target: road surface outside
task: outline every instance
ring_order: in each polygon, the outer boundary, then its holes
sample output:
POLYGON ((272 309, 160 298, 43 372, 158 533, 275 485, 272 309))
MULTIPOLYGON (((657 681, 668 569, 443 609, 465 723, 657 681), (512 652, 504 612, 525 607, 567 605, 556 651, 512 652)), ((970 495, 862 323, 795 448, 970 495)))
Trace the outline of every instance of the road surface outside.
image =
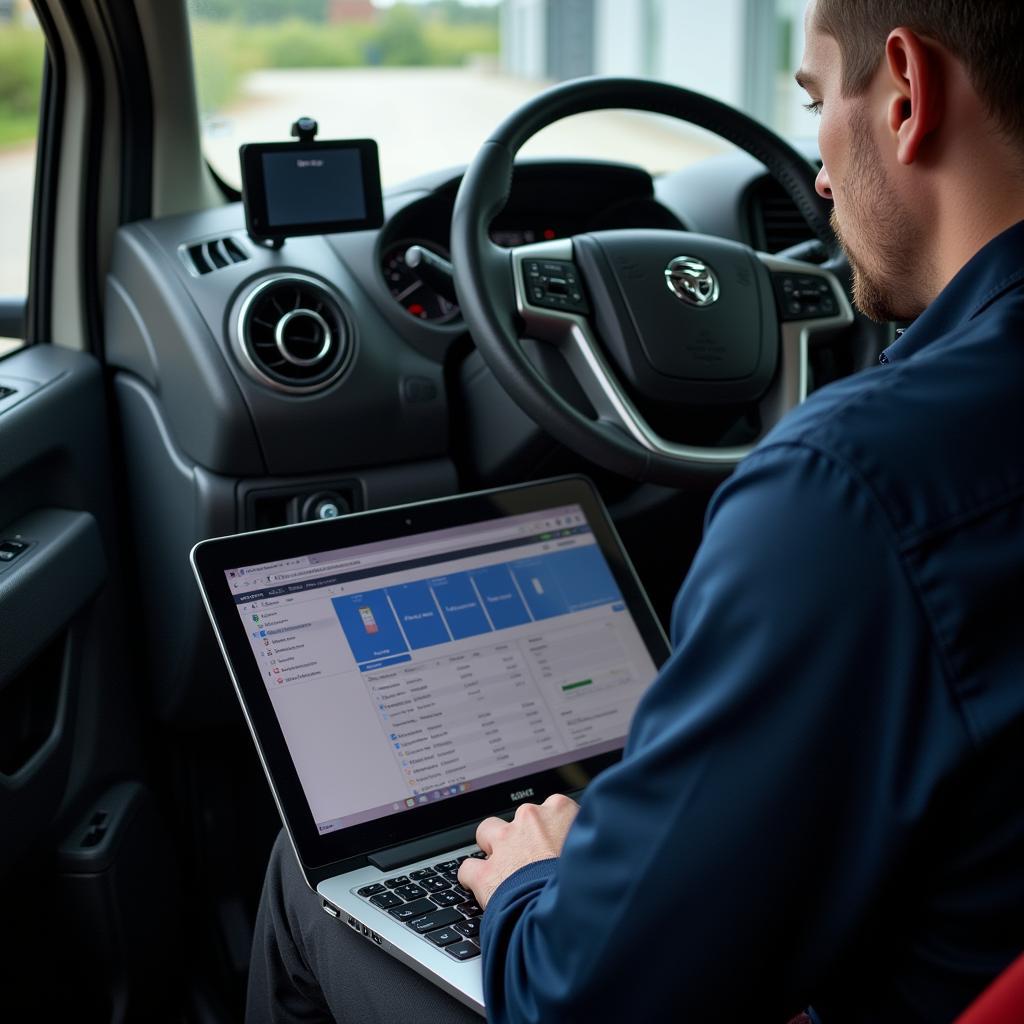
MULTIPOLYGON (((379 144, 382 176, 385 188, 426 171, 468 162, 495 127, 519 105, 543 90, 546 85, 472 67, 452 69, 421 69, 267 70, 254 73, 247 79, 246 100, 224 116, 206 119, 205 152, 220 174, 238 186, 238 147, 242 142, 288 139, 291 122, 303 114, 318 119, 321 139, 374 137, 379 144)), ((523 151, 527 155, 587 156, 638 163, 654 171, 667 171, 722 150, 724 145, 712 137, 667 119, 611 110, 574 117, 541 132, 523 151)))
MULTIPOLYGON (((544 88, 544 84, 508 76, 482 66, 461 68, 263 70, 249 75, 240 100, 229 111, 204 119, 204 147, 211 163, 228 182, 239 185, 238 148, 242 142, 287 139, 291 123, 299 116, 312 116, 320 122, 320 139, 371 137, 378 141, 385 188, 426 171, 467 163, 495 126, 511 111, 544 88)), ((708 135, 670 120, 622 111, 606 111, 574 117, 541 132, 523 151, 525 155, 591 157, 636 163, 656 172, 670 170, 721 151, 724 144, 708 135)), ((35 151, 32 145, 0 150, 0 219, 5 237, 0 252, 0 296, 24 294, 26 289, 35 151)), ((11 346, 0 339, 0 354, 11 346)))

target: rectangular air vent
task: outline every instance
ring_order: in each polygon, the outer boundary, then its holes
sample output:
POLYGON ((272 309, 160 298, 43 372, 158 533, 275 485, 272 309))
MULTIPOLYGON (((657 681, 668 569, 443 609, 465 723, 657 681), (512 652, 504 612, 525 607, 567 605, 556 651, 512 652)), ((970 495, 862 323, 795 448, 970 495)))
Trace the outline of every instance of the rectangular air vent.
POLYGON ((756 248, 772 254, 813 238, 813 233, 795 205, 780 185, 772 179, 766 177, 752 189, 750 206, 752 239, 756 248))
POLYGON ((224 267, 246 261, 250 257, 238 242, 232 236, 184 245, 181 251, 189 268, 198 275, 203 275, 224 267))

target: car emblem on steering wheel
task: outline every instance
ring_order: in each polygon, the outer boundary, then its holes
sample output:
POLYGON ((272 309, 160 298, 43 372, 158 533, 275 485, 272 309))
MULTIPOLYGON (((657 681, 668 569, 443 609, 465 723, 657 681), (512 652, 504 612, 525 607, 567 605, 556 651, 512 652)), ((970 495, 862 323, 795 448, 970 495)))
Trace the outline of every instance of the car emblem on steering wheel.
POLYGON ((700 260, 687 256, 678 256, 670 262, 664 272, 667 287, 680 299, 694 306, 702 307, 712 305, 719 297, 719 281, 710 268, 700 260))

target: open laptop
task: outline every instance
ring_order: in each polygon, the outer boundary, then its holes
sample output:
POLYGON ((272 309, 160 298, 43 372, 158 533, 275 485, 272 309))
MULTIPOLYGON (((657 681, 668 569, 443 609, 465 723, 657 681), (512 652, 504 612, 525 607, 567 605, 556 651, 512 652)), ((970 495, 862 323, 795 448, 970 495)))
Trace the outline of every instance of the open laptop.
POLYGON ((588 480, 570 477, 204 541, 190 553, 194 572, 302 873, 327 912, 482 1014, 484 1010, 479 942, 480 909, 455 878, 461 858, 482 855, 473 842, 476 825, 488 815, 511 816, 517 803, 542 800, 554 792, 577 793, 621 753, 634 708, 668 654, 668 644, 600 499, 588 480))

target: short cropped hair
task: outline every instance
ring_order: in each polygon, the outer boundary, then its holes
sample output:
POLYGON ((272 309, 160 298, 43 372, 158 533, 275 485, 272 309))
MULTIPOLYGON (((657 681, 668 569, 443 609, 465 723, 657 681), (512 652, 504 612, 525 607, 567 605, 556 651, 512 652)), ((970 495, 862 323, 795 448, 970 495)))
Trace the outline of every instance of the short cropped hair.
POLYGON ((961 61, 980 98, 988 107, 993 120, 1009 139, 1024 149, 1024 0, 818 0, 815 13, 817 27, 837 40, 842 60, 842 93, 848 96, 864 93, 883 58, 886 38, 895 27, 907 27, 923 37, 934 39, 961 61))

